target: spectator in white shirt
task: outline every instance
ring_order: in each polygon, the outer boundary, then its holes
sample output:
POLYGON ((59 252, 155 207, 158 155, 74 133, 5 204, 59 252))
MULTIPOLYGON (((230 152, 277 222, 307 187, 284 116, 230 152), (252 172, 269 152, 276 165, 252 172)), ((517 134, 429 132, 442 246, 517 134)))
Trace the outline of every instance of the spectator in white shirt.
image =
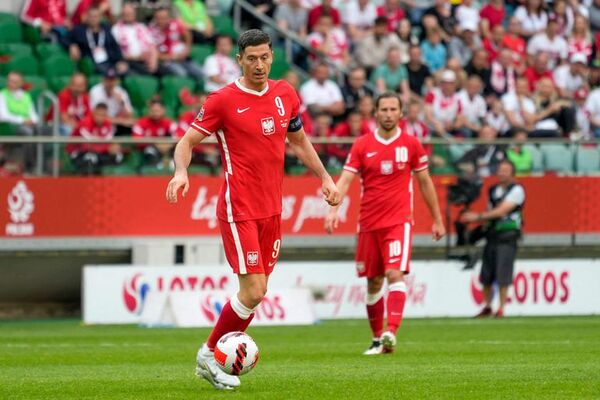
POLYGON ((563 37, 558 34, 559 30, 559 26, 558 21, 555 16, 551 16, 548 20, 547 26, 544 32, 539 33, 533 36, 530 40, 527 47, 527 51, 530 65, 533 61, 533 57, 542 52, 549 54, 549 68, 552 69, 559 65, 562 61, 567 59, 569 49, 567 41, 563 37))
POLYGON ((354 0, 346 5, 342 11, 342 21, 346 28, 352 41, 356 41, 360 40, 372 32, 377 14, 377 10, 376 6, 372 1, 366 0, 354 0))
POLYGON ((586 103, 589 96, 589 91, 585 88, 580 88, 574 93, 575 111, 576 125, 576 129, 579 134, 579 137, 585 139, 591 139, 591 129, 590 116, 586 107, 586 103))
POLYGON ((510 92, 502 96, 501 99, 505 115, 512 129, 523 129, 530 132, 534 127, 536 106, 530 98, 529 84, 527 79, 523 77, 520 77, 516 80, 514 92, 510 92))
POLYGON ((318 19, 313 31, 307 38, 308 43, 312 48, 321 52, 332 62, 339 66, 344 67, 349 63, 349 44, 345 32, 341 29, 334 26, 332 16, 323 13, 318 19))
POLYGON ((590 125, 590 129, 592 134, 594 138, 600 138, 600 88, 597 88, 590 92, 585 105, 585 109, 589 117, 590 125))
POLYGON ((588 71, 586 66, 587 62, 587 57, 581 53, 575 53, 570 58, 568 64, 562 65, 554 70, 553 75, 553 79, 558 91, 560 97, 563 98, 573 99, 576 91, 584 86, 587 80, 588 71))
POLYGON ((103 103, 107 105, 108 109, 108 115, 113 124, 117 126, 117 130, 122 132, 122 127, 131 127, 134 123, 133 108, 127 92, 119 85, 119 81, 115 70, 110 68, 105 74, 101 82, 97 84, 90 89, 90 105, 93 110, 98 104, 103 103))
POLYGON ((486 114, 487 106, 485 100, 481 94, 483 86, 481 78, 476 75, 472 75, 468 79, 465 85, 465 88, 460 91, 458 95, 464 117, 464 126, 463 130, 468 130, 470 134, 470 137, 476 136, 481 128, 486 114))
POLYGON ((465 23, 475 24, 475 26, 478 26, 480 21, 480 16, 479 11, 473 4, 473 0, 463 0, 461 4, 455 9, 455 17, 457 21, 459 26, 465 23))
POLYGON ((213 92, 231 83, 241 75, 240 67, 234 59, 229 55, 233 48, 233 43, 231 38, 227 36, 219 36, 216 41, 215 54, 206 58, 204 65, 203 71, 206 78, 204 86, 206 92, 213 92))
POLYGON ((514 17, 521 22, 521 28, 520 35, 526 39, 527 39, 536 34, 543 31, 546 27, 548 20, 548 16, 544 8, 544 0, 526 0, 525 4, 517 8, 514 14, 514 17))
POLYGON ((345 111, 345 107, 341 91, 338 85, 333 81, 328 79, 329 75, 329 67, 323 63, 319 63, 313 69, 313 78, 303 84, 300 88, 300 94, 303 102, 307 107, 309 111, 313 116, 324 113, 334 117, 342 115, 345 111))
POLYGON ((424 114, 426 122, 430 126, 433 135, 444 137, 451 135, 463 136, 461 129, 464 123, 464 119, 458 95, 456 91, 457 81, 457 77, 455 72, 449 69, 446 69, 440 72, 440 82, 439 87, 435 87, 426 95, 425 100, 424 114))
POLYGON ((489 100, 489 108, 486 114, 485 119, 485 124, 493 127, 498 132, 500 136, 506 136, 510 129, 510 125, 506 117, 505 113, 503 109, 502 102, 496 96, 491 96, 489 100))
POLYGON ((121 18, 112 28, 112 33, 120 47, 125 61, 129 64, 129 70, 142 74, 152 74, 156 72, 158 67, 158 51, 151 34, 150 30, 143 24, 136 21, 136 13, 135 6, 130 3, 125 3, 122 9, 121 18))

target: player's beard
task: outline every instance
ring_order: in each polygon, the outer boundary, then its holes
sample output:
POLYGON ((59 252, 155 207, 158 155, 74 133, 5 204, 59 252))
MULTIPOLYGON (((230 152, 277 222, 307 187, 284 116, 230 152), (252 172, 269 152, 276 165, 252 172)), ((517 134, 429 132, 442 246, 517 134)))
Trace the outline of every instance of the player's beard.
POLYGON ((386 131, 392 131, 398 124, 397 122, 391 121, 380 122, 381 127, 386 131))

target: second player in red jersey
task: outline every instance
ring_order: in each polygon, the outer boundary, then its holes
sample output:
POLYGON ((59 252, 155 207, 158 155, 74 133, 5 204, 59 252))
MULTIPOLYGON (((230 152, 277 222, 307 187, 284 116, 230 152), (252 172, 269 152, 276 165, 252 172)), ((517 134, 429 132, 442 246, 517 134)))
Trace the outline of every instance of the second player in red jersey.
POLYGON ((287 82, 270 80, 268 76, 273 59, 270 36, 259 30, 249 30, 239 37, 237 59, 243 70, 243 76, 231 84, 211 94, 175 150, 175 175, 167 187, 167 201, 176 202, 179 189, 183 188, 183 196, 189 190, 187 167, 190 163, 193 147, 209 136, 216 136, 219 143, 225 180, 218 199, 217 214, 227 260, 238 277, 240 290, 224 305, 217 322, 207 341, 198 352, 196 373, 218 389, 228 390, 241 385, 238 378, 224 373, 216 364, 213 351, 218 340, 226 333, 246 330, 254 315, 254 311, 265 295, 269 276, 278 258, 281 246, 280 226, 281 218, 283 174, 286 140, 297 157, 321 179, 325 200, 331 205, 337 205, 340 200, 339 192, 304 132, 299 114, 299 100, 293 88, 287 82))
MULTIPOLYGON (((402 131, 398 126, 402 113, 402 101, 396 93, 385 93, 377 99, 375 114, 378 127, 373 133, 359 137, 353 145, 337 185, 342 196, 346 194, 355 175, 360 175, 362 183, 358 241, 356 255, 357 275, 367 278, 367 312, 373 334, 372 346, 364 353, 370 355, 394 351, 396 341, 396 332, 401 322, 406 296, 406 287, 403 276, 411 271, 409 265, 412 240, 413 210, 413 175, 417 181, 434 221, 432 231, 434 240, 438 240, 445 234, 435 190, 428 172, 428 156, 417 138, 402 131), (383 283, 386 278, 388 285, 387 305, 384 305, 383 283), (384 312, 387 307, 387 330, 383 332, 384 312)), ((333 207, 325 222, 325 229, 330 233, 338 226, 337 207, 333 207)))

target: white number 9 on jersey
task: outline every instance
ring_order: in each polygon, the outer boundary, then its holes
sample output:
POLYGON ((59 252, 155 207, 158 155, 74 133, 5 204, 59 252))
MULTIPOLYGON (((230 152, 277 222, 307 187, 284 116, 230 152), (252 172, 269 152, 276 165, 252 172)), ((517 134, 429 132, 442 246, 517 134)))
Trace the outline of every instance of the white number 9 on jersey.
POLYGON ((274 100, 275 100, 275 104, 277 108, 278 113, 280 116, 284 116, 285 114, 285 110, 284 105, 280 96, 276 96, 274 100))

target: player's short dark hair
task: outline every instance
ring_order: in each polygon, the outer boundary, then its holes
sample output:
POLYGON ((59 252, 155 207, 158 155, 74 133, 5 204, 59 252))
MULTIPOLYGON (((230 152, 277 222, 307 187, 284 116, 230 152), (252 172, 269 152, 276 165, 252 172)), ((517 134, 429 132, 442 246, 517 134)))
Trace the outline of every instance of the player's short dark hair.
POLYGON ((252 46, 258 46, 264 44, 268 44, 270 49, 272 49, 272 44, 271 37, 266 33, 261 30, 257 29, 251 29, 241 34, 238 40, 238 45, 239 53, 242 54, 247 47, 252 46))
POLYGON ((99 102, 94 108, 94 110, 102 110, 107 111, 108 109, 108 105, 106 103, 102 102, 99 102))
POLYGON ((516 175, 516 167, 514 163, 510 160, 506 158, 501 161, 500 162, 498 165, 505 164, 509 165, 511 168, 511 175, 514 176, 516 175))
POLYGON ((389 92, 385 92, 378 96, 375 102, 375 107, 376 111, 379 107, 379 104, 382 99, 390 98, 394 98, 397 99, 399 104, 399 107, 402 111, 403 105, 402 100, 399 94, 394 92, 388 91, 389 92))

